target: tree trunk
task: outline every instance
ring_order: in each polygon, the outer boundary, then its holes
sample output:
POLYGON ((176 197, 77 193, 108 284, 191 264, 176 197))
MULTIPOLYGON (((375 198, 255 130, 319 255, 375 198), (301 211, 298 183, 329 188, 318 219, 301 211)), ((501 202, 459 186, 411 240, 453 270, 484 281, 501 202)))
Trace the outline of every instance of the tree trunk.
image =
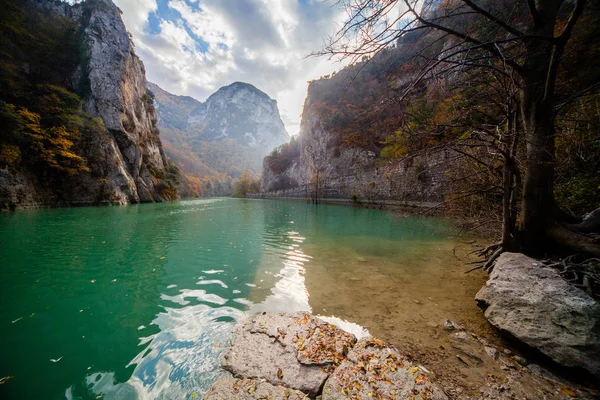
POLYGON ((520 236, 516 229, 516 225, 518 210, 518 199, 521 189, 521 174, 516 159, 520 133, 519 126, 519 116, 520 108, 517 101, 517 107, 509 109, 507 117, 507 129, 506 136, 501 141, 504 161, 503 168, 503 216, 502 247, 507 251, 516 251, 520 250, 520 236))
POLYGON ((522 112, 526 136, 527 157, 523 193, 522 218, 521 228, 523 236, 523 243, 527 252, 538 252, 543 249, 549 222, 553 219, 554 207, 554 190, 553 186, 555 162, 555 144, 554 111, 551 100, 545 99, 538 84, 529 85, 526 83, 521 93, 522 112))
MULTIPOLYGON (((527 155, 523 191, 521 227, 524 252, 537 253, 543 250, 547 231, 554 212, 554 190, 553 186, 555 162, 555 133, 554 92, 556 76, 551 69, 556 44, 543 40, 533 39, 527 43, 526 58, 521 76, 521 109, 525 134, 527 155)), ((563 0, 545 0, 536 2, 537 12, 531 34, 543 37, 553 37, 558 10, 563 0)))

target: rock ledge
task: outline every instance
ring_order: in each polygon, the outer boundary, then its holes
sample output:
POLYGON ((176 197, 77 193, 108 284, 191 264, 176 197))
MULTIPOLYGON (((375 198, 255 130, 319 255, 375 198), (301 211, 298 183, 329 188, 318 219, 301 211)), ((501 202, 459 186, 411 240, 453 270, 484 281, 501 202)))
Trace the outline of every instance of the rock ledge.
POLYGON ((441 400, 448 398, 431 380, 429 371, 412 363, 394 348, 379 340, 369 337, 357 341, 354 335, 307 313, 282 314, 261 313, 239 324, 236 328, 230 346, 223 356, 222 367, 233 375, 217 381, 204 398, 209 400, 230 399, 301 399, 319 396, 323 400, 348 398, 363 399, 383 399, 406 398, 441 400))

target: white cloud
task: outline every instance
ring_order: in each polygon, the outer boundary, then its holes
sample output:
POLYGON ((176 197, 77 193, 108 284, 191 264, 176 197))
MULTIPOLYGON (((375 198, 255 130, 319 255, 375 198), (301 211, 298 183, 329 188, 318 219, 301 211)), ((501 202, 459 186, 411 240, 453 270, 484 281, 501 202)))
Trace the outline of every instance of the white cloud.
POLYGON ((295 134, 299 131, 300 116, 307 89, 307 81, 340 69, 340 65, 322 58, 305 58, 309 53, 322 47, 324 38, 333 33, 344 17, 343 12, 334 6, 336 0, 167 0, 170 11, 168 17, 160 14, 159 33, 150 33, 148 21, 150 14, 158 11, 156 0, 114 0, 123 11, 123 18, 128 29, 132 34, 137 47, 137 53, 146 65, 148 79, 170 92, 181 95, 190 95, 202 101, 219 88, 235 81, 241 81, 251 83, 278 101, 279 109, 289 134, 295 134))
POLYGON ((148 16, 150 12, 156 11, 157 7, 156 0, 114 0, 115 4, 123 11, 122 17, 128 30, 134 37, 138 37, 144 34, 144 31, 147 25, 148 16))

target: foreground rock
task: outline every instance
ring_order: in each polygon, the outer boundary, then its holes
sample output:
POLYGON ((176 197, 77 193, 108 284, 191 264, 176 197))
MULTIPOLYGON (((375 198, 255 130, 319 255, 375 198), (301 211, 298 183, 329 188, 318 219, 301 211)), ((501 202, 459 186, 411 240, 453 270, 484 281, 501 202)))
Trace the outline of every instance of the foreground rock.
POLYGON ((237 327, 232 339, 232 345, 225 353, 223 367, 237 377, 264 379, 271 383, 302 391, 312 396, 319 392, 328 377, 333 364, 341 361, 357 340, 354 336, 334 326, 305 313, 287 314, 270 314, 264 313, 258 315, 237 327))
POLYGON ((217 400, 246 399, 250 400, 257 399, 282 400, 297 400, 310 399, 303 393, 296 390, 291 390, 281 386, 274 386, 267 382, 248 379, 225 378, 216 382, 210 390, 204 397, 205 400, 217 400))
POLYGON ((206 395, 204 399, 302 399, 305 394, 313 398, 320 395, 322 400, 329 400, 346 398, 363 399, 377 398, 386 399, 412 398, 417 399, 447 399, 446 395, 430 381, 429 373, 425 368, 415 366, 394 348, 377 339, 365 338, 357 342, 355 336, 307 313, 283 314, 262 313, 238 325, 234 333, 231 345, 225 352, 222 366, 237 378, 224 378, 218 381, 206 395))
POLYGON ((498 260, 488 281, 475 297, 485 309, 485 315, 491 324, 528 345, 537 349, 561 365, 582 368, 600 377, 600 304, 583 292, 563 280, 555 269, 540 267, 535 260, 518 253, 504 253, 498 260))
POLYGON ((446 395, 432 383, 427 370, 414 365, 395 349, 376 339, 367 338, 359 341, 350 352, 347 357, 328 379, 323 390, 323 400, 332 399, 330 400, 351 398, 362 399, 370 398, 383 399, 447 399, 446 395))

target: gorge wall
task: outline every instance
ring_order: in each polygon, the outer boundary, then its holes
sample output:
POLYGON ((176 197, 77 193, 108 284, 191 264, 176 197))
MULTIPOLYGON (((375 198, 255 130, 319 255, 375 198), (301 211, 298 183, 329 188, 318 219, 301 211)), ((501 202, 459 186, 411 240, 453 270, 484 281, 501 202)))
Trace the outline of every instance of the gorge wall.
MULTIPOLYGON (((147 92, 144 64, 135 54, 134 46, 122 20, 120 10, 111 0, 88 0, 72 6, 61 2, 25 2, 19 6, 26 12, 28 8, 40 14, 39 18, 51 17, 70 21, 78 36, 79 57, 75 62, 76 67, 69 76, 62 76, 65 97, 74 92, 83 99, 80 107, 84 113, 81 119, 91 118, 97 129, 80 129, 69 139, 74 157, 82 157, 85 164, 79 170, 66 173, 37 163, 35 149, 27 144, 31 134, 25 130, 20 145, 20 158, 0 161, 0 208, 8 209, 43 206, 106 204, 121 204, 160 201, 176 197, 177 170, 169 164, 162 147, 157 126, 157 114, 147 92)), ((34 68, 26 65, 22 70, 23 81, 34 79, 28 76, 34 68)), ((66 131, 73 130, 72 120, 61 124, 66 131)), ((3 104, 9 104, 11 93, 2 93, 3 104)), ((22 114, 23 107, 16 99, 13 108, 22 114)), ((27 53, 22 58, 27 62, 27 53)))
POLYGON ((289 143, 277 149, 263 161, 260 197, 318 198, 356 201, 376 202, 438 203, 444 200, 448 190, 448 169, 455 160, 448 150, 430 150, 410 155, 398 161, 385 161, 380 158, 377 147, 354 146, 341 143, 339 134, 327 129, 316 105, 321 93, 330 92, 335 84, 331 79, 323 79, 312 82, 309 86, 301 123, 300 134, 289 143))

